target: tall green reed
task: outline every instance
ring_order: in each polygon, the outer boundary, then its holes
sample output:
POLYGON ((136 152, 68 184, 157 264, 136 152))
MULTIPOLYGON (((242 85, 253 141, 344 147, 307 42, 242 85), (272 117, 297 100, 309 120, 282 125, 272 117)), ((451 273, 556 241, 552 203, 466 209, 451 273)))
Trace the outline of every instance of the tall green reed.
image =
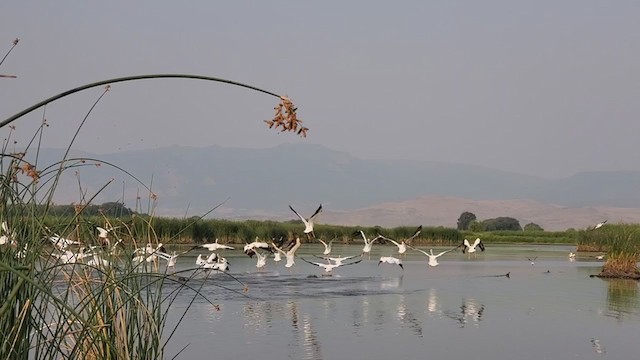
MULTIPOLYGON (((152 211, 144 218, 131 218, 124 221, 103 218, 98 221, 85 217, 83 210, 102 190, 89 194, 80 187, 80 200, 76 205, 75 214, 62 222, 52 223, 48 210, 63 174, 102 162, 95 159, 70 159, 67 154, 57 163, 43 166, 38 160, 43 133, 48 125, 44 119, 28 145, 20 152, 9 152, 9 145, 15 129, 12 123, 41 107, 77 92, 103 85, 108 85, 89 110, 74 135, 74 140, 92 111, 113 83, 150 79, 175 78, 204 80, 242 87, 277 97, 280 101, 273 120, 264 120, 270 128, 306 136, 308 128, 302 127, 291 99, 250 85, 208 76, 173 74, 131 76, 100 81, 74 88, 46 99, 0 122, 0 128, 9 130, 0 155, 0 221, 5 224, 0 248, 0 359, 48 359, 71 358, 96 359, 156 359, 165 357, 165 347, 175 331, 175 327, 166 334, 167 313, 180 292, 191 291, 194 298, 200 295, 199 289, 189 285, 188 271, 186 277, 162 271, 150 261, 151 268, 144 267, 148 261, 134 262, 130 255, 135 248, 158 243, 158 235, 154 232, 152 211), (80 263, 62 264, 54 254, 59 253, 48 240, 53 234, 82 241, 82 247, 94 247, 93 254, 80 263), (97 224, 110 230, 111 244, 104 245, 96 236, 95 228, 97 224), (110 247, 121 240, 115 248, 110 247)), ((150 187, 146 187, 151 203, 158 200, 150 187)))

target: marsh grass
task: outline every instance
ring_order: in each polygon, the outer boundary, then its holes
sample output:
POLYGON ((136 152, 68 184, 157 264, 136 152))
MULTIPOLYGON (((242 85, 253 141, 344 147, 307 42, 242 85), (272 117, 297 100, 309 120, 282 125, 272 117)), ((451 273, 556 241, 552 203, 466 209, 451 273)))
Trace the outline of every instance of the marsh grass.
MULTIPOLYGON (((7 131, 0 156, 0 220, 4 225, 0 231, 0 332, 0 359, 132 359, 160 359, 165 357, 165 346, 178 328, 167 329, 167 316, 177 296, 189 291, 193 299, 201 295, 200 288, 209 282, 200 282, 198 287, 191 286, 189 280, 199 272, 187 268, 184 273, 170 273, 153 262, 134 262, 131 255, 134 249, 149 244, 158 244, 158 237, 154 230, 152 205, 145 217, 133 217, 123 221, 103 218, 98 221, 84 217, 83 210, 103 189, 88 195, 78 176, 79 198, 74 215, 61 223, 51 224, 48 210, 63 174, 104 163, 93 159, 68 159, 66 155, 59 162, 45 166, 37 162, 44 131, 49 126, 43 116, 42 124, 21 152, 10 152, 11 137, 16 129, 12 123, 53 101, 86 89, 107 84, 101 95, 90 108, 75 133, 74 138, 99 101, 110 89, 109 84, 136 80, 166 78, 182 78, 212 81, 243 87, 278 97, 282 111, 275 129, 292 132, 306 137, 308 129, 301 126, 292 102, 288 98, 248 85, 211 77, 174 74, 134 76, 107 80, 81 86, 46 99, 0 122, 0 128, 7 131), (57 252, 48 239, 55 233, 64 237, 80 240, 83 247, 93 247, 92 255, 82 262, 64 264, 51 254, 57 252), (110 243, 106 245, 96 236, 95 225, 110 229, 110 243)), ((148 186, 150 204, 155 204, 157 197, 148 186)), ((189 309, 190 304, 182 312, 181 319, 189 309)), ((120 169, 137 181, 130 173, 120 169)))
POLYGON ((609 224, 597 229, 588 229, 579 232, 577 236, 577 247, 578 251, 594 251, 606 253, 605 262, 599 277, 626 278, 640 279, 640 272, 637 265, 640 260, 640 225, 634 224, 609 224))

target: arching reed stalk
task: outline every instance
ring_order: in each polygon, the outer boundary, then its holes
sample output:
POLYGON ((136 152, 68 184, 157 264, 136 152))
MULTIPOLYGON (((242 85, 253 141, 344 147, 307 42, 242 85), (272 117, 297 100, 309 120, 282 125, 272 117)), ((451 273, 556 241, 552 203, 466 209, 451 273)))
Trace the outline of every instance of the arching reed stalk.
MULTIPOLYGON (((48 213, 62 173, 97 164, 107 164, 95 159, 69 159, 66 155, 56 163, 43 166, 37 162, 43 131, 47 125, 44 119, 37 133, 21 153, 11 153, 7 151, 14 128, 12 124, 33 111, 55 101, 83 90, 110 84, 137 80, 171 78, 196 79, 243 87, 279 98, 274 118, 265 121, 270 128, 306 136, 308 129, 301 126, 295 107, 289 98, 250 85, 208 76, 176 74, 156 74, 124 77, 90 83, 52 96, 0 122, 0 128, 10 128, 0 155, 0 223, 4 224, 0 230, 0 359, 49 359, 72 358, 95 359, 158 359, 164 357, 164 349, 176 328, 164 336, 168 310, 178 294, 185 291, 191 291, 194 297, 200 296, 200 288, 189 286, 189 278, 159 271, 157 267, 145 268, 147 257, 136 263, 131 256, 135 248, 160 242, 153 226, 153 213, 120 221, 103 218, 98 220, 85 216, 84 209, 101 190, 88 195, 79 182, 81 200, 76 206, 74 214, 62 223, 51 224, 48 213), (91 254, 82 261, 64 264, 59 261, 61 252, 54 249, 48 238, 54 234, 82 241, 83 247, 93 247, 91 254), (110 227, 113 243, 106 245, 95 234, 96 224, 110 227)), ((85 122, 99 98, 83 118, 85 122)), ((150 187, 146 187, 155 202, 155 196, 150 187)), ((119 169, 140 183, 124 169, 119 169)), ((240 284, 240 290, 229 289, 241 292, 246 289, 240 284)))

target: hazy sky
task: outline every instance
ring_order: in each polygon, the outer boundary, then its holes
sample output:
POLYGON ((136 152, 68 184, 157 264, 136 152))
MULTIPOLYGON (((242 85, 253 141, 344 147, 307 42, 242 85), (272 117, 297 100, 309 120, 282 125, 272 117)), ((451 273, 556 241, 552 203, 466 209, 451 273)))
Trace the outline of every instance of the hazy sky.
MULTIPOLYGON (((161 147, 174 144, 197 146, 271 147, 281 143, 305 141, 348 152, 360 158, 401 158, 474 164, 545 177, 560 177, 587 170, 640 170, 640 1, 370 1, 42 1, 3 0, 0 6, 0 56, 4 55, 16 36, 21 42, 0 68, 0 74, 16 74, 18 79, 0 78, 1 120, 51 95, 85 83, 126 75, 160 73, 185 73, 212 76, 242 82, 290 96, 299 108, 298 113, 310 130, 308 139, 268 131, 262 120, 270 118, 278 99, 259 93, 222 84, 189 80, 152 80, 115 84, 92 113, 73 146, 78 149, 101 153, 161 147)), ((48 123, 43 146, 65 147, 102 89, 93 89, 47 106, 48 123)), ((40 110, 16 123, 18 144, 24 144, 44 114, 40 110)), ((5 139, 9 129, 1 129, 0 134, 5 139)))

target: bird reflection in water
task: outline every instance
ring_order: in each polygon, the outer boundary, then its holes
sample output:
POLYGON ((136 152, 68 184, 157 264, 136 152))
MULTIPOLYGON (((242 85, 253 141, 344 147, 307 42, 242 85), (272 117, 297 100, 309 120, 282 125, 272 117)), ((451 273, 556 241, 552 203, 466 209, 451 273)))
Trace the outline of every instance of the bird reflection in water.
POLYGON ((406 327, 410 329, 413 333, 415 335, 419 337, 423 337, 423 329, 421 321, 410 311, 408 309, 406 302, 405 295, 401 294, 398 299, 397 312, 397 318, 400 322, 402 327, 406 327))
POLYGON ((462 304, 459 312, 448 311, 444 311, 444 315, 458 322, 461 328, 464 328, 470 319, 472 320, 475 326, 479 326, 479 323, 482 319, 485 308, 483 304, 479 304, 473 299, 464 299, 463 297, 462 304))
POLYGON ((314 360, 318 360, 323 358, 321 352, 321 346, 315 330, 313 329, 311 319, 309 315, 305 314, 303 317, 303 328, 304 340, 303 344, 305 355, 304 359, 314 360))
POLYGON ((426 304, 426 308, 429 313, 435 313, 439 311, 439 303, 437 294, 435 288, 434 290, 433 288, 429 290, 429 294, 427 298, 426 304))

